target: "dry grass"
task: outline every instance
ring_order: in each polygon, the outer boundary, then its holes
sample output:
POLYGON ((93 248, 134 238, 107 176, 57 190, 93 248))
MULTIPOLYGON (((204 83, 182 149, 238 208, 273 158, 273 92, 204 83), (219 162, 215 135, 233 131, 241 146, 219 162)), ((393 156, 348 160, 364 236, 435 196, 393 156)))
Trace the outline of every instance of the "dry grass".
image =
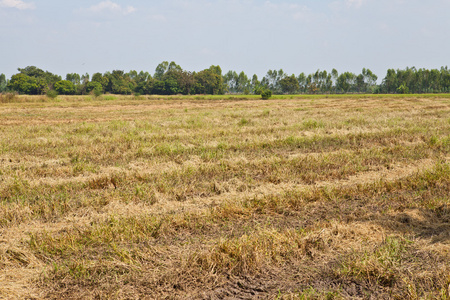
POLYGON ((56 100, 16 95, 2 98, 0 106, 0 298, 101 299, 225 299, 450 299, 450 108, 448 96, 289 98, 264 101, 249 98, 159 97, 131 97, 111 96, 100 98, 59 96, 56 100))

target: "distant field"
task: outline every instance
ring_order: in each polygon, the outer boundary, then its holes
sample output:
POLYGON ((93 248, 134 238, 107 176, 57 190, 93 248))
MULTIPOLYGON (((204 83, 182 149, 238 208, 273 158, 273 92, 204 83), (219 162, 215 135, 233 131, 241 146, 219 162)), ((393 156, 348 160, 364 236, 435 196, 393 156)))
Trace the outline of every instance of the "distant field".
POLYGON ((263 101, 251 96, 136 97, 107 95, 94 100, 89 97, 58 97, 55 101, 42 97, 21 96, 0 102, 0 299, 139 299, 255 299, 450 299, 450 95, 392 95, 288 96, 263 101))

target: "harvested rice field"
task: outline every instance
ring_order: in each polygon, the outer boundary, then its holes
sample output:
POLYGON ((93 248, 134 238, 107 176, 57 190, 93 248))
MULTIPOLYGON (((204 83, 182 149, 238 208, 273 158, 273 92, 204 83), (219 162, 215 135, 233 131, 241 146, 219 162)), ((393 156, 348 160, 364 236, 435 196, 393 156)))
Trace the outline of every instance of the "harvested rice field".
POLYGON ((0 299, 450 299, 450 97, 446 95, 360 96, 287 97, 262 101, 249 97, 158 97, 109 96, 105 99, 76 96, 51 99, 18 95, 12 103, 0 103, 0 299))

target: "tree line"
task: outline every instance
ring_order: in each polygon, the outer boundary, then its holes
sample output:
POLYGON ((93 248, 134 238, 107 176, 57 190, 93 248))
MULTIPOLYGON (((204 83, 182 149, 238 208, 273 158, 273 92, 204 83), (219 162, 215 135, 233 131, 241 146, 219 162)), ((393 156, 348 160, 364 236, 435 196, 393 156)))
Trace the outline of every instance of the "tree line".
POLYGON ((158 65, 153 75, 143 71, 138 72, 133 70, 126 73, 120 70, 115 70, 111 72, 80 75, 76 73, 68 73, 65 78, 32 66, 18 69, 19 73, 15 74, 8 80, 4 74, 0 74, 0 92, 16 92, 20 94, 41 95, 53 91, 59 94, 68 95, 80 95, 92 93, 98 95, 105 93, 118 94, 145 94, 168 95, 210 94, 215 95, 228 93, 239 94, 262 94, 269 91, 274 94, 300 94, 377 93, 445 93, 450 92, 450 71, 446 66, 439 69, 425 69, 407 68, 403 70, 389 69, 381 83, 377 84, 378 77, 371 70, 363 68, 360 74, 349 72, 339 73, 335 68, 330 72, 318 70, 314 73, 310 74, 289 75, 282 70, 269 70, 261 80, 255 74, 250 78, 243 72, 229 71, 223 74, 219 65, 197 72, 184 71, 177 63, 164 61, 158 65))

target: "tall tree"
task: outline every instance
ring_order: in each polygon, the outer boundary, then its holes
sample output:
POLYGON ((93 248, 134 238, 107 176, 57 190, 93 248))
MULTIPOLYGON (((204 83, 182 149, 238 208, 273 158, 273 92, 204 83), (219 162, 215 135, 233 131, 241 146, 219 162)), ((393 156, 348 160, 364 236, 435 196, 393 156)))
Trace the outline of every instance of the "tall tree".
POLYGON ((301 93, 305 93, 307 89, 307 77, 304 72, 303 72, 298 75, 297 80, 299 83, 299 90, 301 93))
POLYGON ((92 77, 91 83, 92 82, 96 82, 100 84, 102 88, 102 91, 107 92, 112 92, 108 90, 109 84, 109 77, 110 73, 105 73, 105 75, 103 75, 100 73, 94 73, 92 77))
POLYGON ((228 92, 235 93, 237 92, 237 85, 238 75, 235 71, 229 70, 223 77, 224 83, 226 86, 228 92))
POLYGON ((81 83, 81 78, 79 74, 75 73, 68 73, 66 76, 65 80, 72 82, 75 86, 80 85, 81 83))
POLYGON ((282 69, 278 70, 269 70, 264 78, 264 83, 268 85, 267 86, 273 93, 278 94, 282 92, 279 83, 280 80, 287 76, 282 69))
POLYGON ((297 79, 294 74, 293 75, 282 78, 279 82, 279 84, 283 93, 288 94, 293 94, 297 91, 299 90, 299 83, 297 79))
POLYGON ((179 72, 179 75, 178 80, 181 91, 181 93, 186 94, 191 94, 192 89, 195 83, 194 74, 188 71, 183 71, 183 70, 179 72))
POLYGON ((355 83, 356 92, 361 93, 366 91, 366 84, 364 78, 365 77, 361 74, 360 74, 356 76, 355 83))
POLYGON ((107 91, 109 91, 115 94, 131 94, 134 90, 134 86, 131 80, 128 75, 121 70, 113 70, 112 73, 105 75, 108 76, 109 82, 108 80, 108 84, 107 91))
POLYGON ((362 70, 362 74, 364 78, 364 82, 366 83, 366 91, 364 92, 373 92, 376 85, 376 82, 378 78, 370 69, 363 68, 362 70))
POLYGON ((173 61, 172 60, 168 66, 167 71, 182 71, 182 67, 181 69, 180 65, 177 64, 173 61))
POLYGON ((241 71, 238 76, 237 78, 236 85, 237 90, 239 93, 243 93, 248 94, 250 89, 250 81, 246 74, 242 71, 241 71))
POLYGON ((259 80, 257 75, 255 74, 254 74, 251 81, 251 89, 254 94, 261 94, 262 89, 261 82, 259 80))
POLYGON ((146 92, 146 86, 149 79, 151 79, 151 75, 147 72, 141 71, 137 74, 137 71, 135 75, 129 77, 134 81, 135 85, 135 92, 141 94, 145 94, 146 92))
POLYGON ((7 86, 7 82, 5 74, 1 73, 3 74, 0 74, 0 93, 5 91, 7 86))
POLYGON ((164 61, 158 65, 155 70, 154 78, 158 80, 162 80, 162 78, 165 72, 167 71, 169 64, 167 61, 164 61))
POLYGON ((395 93, 398 87, 398 84, 397 75, 394 69, 388 69, 385 78, 384 78, 382 83, 383 87, 383 91, 389 93, 395 93))
POLYGON ((21 94, 22 94, 34 95, 42 93, 40 92, 45 89, 46 85, 42 85, 42 82, 38 82, 36 78, 22 73, 18 73, 18 74, 13 75, 7 86, 9 90, 15 91, 21 94))
POLYGON ((57 82, 56 82, 54 86, 55 92, 56 90, 59 94, 68 95, 72 95, 76 93, 76 87, 73 83, 72 81, 66 80, 62 80, 57 82))
POLYGON ((158 65, 155 70, 154 78, 158 80, 163 80, 163 77, 166 72, 177 70, 175 71, 180 71, 183 69, 173 61, 169 63, 168 61, 164 61, 158 65))
POLYGON ((219 66, 212 66, 208 69, 206 69, 197 73, 194 73, 194 78, 196 82, 195 87, 196 93, 201 94, 210 94, 214 95, 219 94, 224 94, 225 86, 223 81, 223 77, 221 74, 221 70, 219 66))
POLYGON ((344 72, 339 75, 337 79, 336 86, 337 90, 346 93, 348 93, 353 86, 354 88, 356 77, 357 76, 353 73, 349 72, 344 72))
POLYGON ((33 89, 33 93, 38 94, 42 94, 46 93, 50 88, 51 90, 56 82, 61 80, 61 76, 45 71, 34 66, 28 66, 24 68, 17 68, 21 75, 22 74, 35 79, 37 87, 33 89))

